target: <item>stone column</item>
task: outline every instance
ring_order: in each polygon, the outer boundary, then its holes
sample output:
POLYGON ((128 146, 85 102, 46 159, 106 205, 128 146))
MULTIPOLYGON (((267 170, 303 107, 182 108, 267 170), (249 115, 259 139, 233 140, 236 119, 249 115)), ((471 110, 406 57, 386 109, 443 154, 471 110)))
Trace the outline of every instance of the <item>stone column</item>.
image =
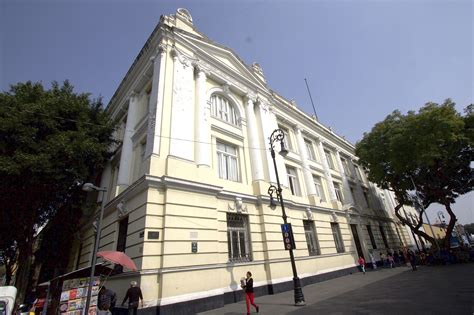
POLYGON ((297 142, 298 143, 299 153, 301 160, 301 164, 303 169, 303 173, 306 187, 307 194, 310 196, 312 195, 316 195, 316 189, 314 183, 313 177, 308 163, 308 156, 301 130, 299 127, 295 127, 297 142))
POLYGON ((261 149, 257 129, 257 121, 255 116, 254 107, 254 101, 250 95, 246 95, 245 101, 246 103, 247 128, 250 150, 250 158, 252 170, 252 181, 260 180, 264 180, 264 175, 261 157, 261 149))
POLYGON ((198 166, 210 167, 211 163, 211 146, 209 116, 209 111, 207 103, 206 84, 206 74, 202 65, 196 65, 196 104, 195 137, 196 141, 195 146, 195 161, 198 166))
POLYGON ((164 82, 165 69, 166 51, 166 45, 160 45, 155 56, 151 57, 150 59, 153 63, 153 70, 152 87, 150 95, 149 105, 148 122, 147 139, 145 157, 146 158, 153 154, 159 155, 161 140, 161 132, 162 118, 163 104, 164 82))
MULTIPOLYGON (((276 156, 276 161, 280 182, 282 186, 288 187, 288 180, 286 170, 286 168, 283 157, 279 155, 280 147, 281 149, 279 141, 274 143, 276 156)), ((268 135, 267 142, 269 143, 269 139, 274 130, 279 129, 278 124, 275 112, 273 108, 270 105, 267 112, 268 120, 268 125, 267 129, 268 135)), ((276 183, 276 177, 274 173, 274 167, 270 152, 269 150, 268 154, 270 155, 269 164, 270 174, 273 174, 276 183)), ((268 144, 268 149, 270 145, 268 144)), ((269 177, 272 178, 272 176, 269 177)))
POLYGON ((344 200, 344 204, 355 205, 353 196, 350 189, 350 185, 346 174, 345 174, 342 162, 340 155, 340 151, 336 149, 336 158, 341 176, 342 178, 343 188, 344 200))
POLYGON ((171 114, 170 141, 170 155, 176 157, 190 161, 194 161, 194 128, 195 116, 193 103, 195 105, 195 93, 194 70, 189 59, 176 50, 171 51, 173 57, 174 65, 173 90, 171 114))
POLYGON ((118 179, 117 186, 118 184, 119 193, 128 187, 130 183, 132 160, 133 148, 132 137, 135 131, 134 129, 136 124, 137 109, 138 103, 138 98, 135 92, 132 92, 129 101, 126 124, 122 146, 118 179))
POLYGON ((334 185, 329 166, 324 150, 323 141, 319 140, 317 145, 321 159, 324 170, 324 173, 328 188, 331 202, 333 205, 338 203, 334 187, 334 185))

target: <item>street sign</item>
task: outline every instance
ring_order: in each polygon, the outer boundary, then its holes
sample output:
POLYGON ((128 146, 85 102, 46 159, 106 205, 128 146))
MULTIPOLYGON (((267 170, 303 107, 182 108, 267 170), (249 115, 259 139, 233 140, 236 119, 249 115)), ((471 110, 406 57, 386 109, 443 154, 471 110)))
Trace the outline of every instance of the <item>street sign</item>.
POLYGON ((282 234, 283 238, 284 244, 285 249, 288 250, 296 249, 292 230, 291 223, 286 223, 288 224, 282 224, 281 227, 282 234))

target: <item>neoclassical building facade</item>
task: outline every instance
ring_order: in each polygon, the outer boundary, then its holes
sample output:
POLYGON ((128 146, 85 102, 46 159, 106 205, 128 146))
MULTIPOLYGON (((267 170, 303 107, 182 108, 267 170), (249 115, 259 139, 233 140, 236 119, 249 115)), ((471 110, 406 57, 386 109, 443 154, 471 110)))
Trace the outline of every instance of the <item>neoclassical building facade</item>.
MULTIPOLYGON (((130 280, 137 280, 144 293, 145 311, 178 314, 188 314, 239 300, 239 281, 249 269, 253 273, 258 294, 271 294, 292 288, 292 273, 289 256, 284 246, 281 232, 282 216, 281 207, 269 207, 268 187, 277 180, 269 148, 269 137, 275 129, 281 128, 289 155, 276 157, 277 169, 282 186, 288 221, 292 224, 296 248, 294 252, 298 274, 304 284, 349 273, 355 269, 358 257, 373 254, 413 244, 411 236, 393 215, 395 202, 390 192, 379 189, 367 180, 364 170, 357 163, 353 145, 299 109, 296 104, 282 97, 268 87, 262 70, 258 64, 246 65, 232 50, 216 43, 197 31, 188 10, 178 9, 177 14, 163 16, 135 60, 108 105, 108 112, 122 123, 115 135, 121 143, 103 173, 100 185, 108 191, 98 198, 105 208, 98 250, 123 250, 138 266, 138 273, 125 270, 110 277, 106 283, 122 298, 130 280)), ((78 228, 81 236, 73 248, 70 266, 72 270, 90 265, 94 241, 92 217, 78 228)))

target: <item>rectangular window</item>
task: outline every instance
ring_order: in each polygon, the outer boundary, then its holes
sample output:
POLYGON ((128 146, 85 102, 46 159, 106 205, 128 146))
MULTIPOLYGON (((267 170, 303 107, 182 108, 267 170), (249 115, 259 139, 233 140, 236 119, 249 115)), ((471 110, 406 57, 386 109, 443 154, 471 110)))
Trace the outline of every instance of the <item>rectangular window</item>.
POLYGON ((367 225, 367 229, 370 239, 372 246, 373 249, 377 249, 377 247, 373 233, 370 225, 367 225))
POLYGON ((250 246, 250 239, 248 227, 248 217, 244 215, 233 213, 227 213, 227 226, 228 248, 229 261, 234 262, 251 261, 250 246))
POLYGON ((219 178, 225 179, 233 181, 239 181, 238 162, 237 147, 232 145, 226 144, 217 141, 217 154, 218 172, 219 178))
POLYGON ((309 255, 319 255, 320 251, 317 239, 316 228, 315 230, 314 222, 309 220, 303 220, 304 229, 309 255))
POLYGON ((300 190, 298 182, 297 172, 295 168, 287 166, 286 167, 288 178, 288 184, 292 195, 301 196, 300 190))
POLYGON ((304 141, 305 143, 307 154, 309 160, 314 161, 316 160, 313 148, 313 145, 311 141, 305 139, 304 141))
POLYGON ((356 199, 355 190, 354 192, 354 187, 350 186, 350 192, 354 203, 357 204, 356 199))
POLYGON ((336 197, 339 202, 343 203, 343 195, 339 184, 334 182, 334 186, 336 197))
POLYGON ((283 140, 286 148, 289 150, 293 150, 293 148, 290 136, 289 131, 288 129, 281 126, 277 126, 282 130, 284 136, 283 140))
POLYGON ((329 168, 334 170, 335 169, 334 166, 331 153, 328 150, 324 150, 324 151, 328 165, 329 168))
POLYGON ((368 191, 364 189, 363 192, 364 197, 368 207, 371 208, 370 201, 368 193, 368 191))
POLYGON ((331 223, 331 227, 333 236, 335 243, 337 253, 342 253, 345 251, 341 233, 340 231, 339 224, 337 223, 331 223))
POLYGON ((320 201, 326 201, 325 195, 324 193, 324 189, 323 189, 321 177, 313 175, 313 180, 315 187, 317 196, 322 200, 320 201))
POLYGON ((362 178, 359 167, 356 165, 354 165, 355 172, 358 179, 362 181, 362 178))
POLYGON ((345 158, 341 158, 341 162, 343 167, 344 174, 351 177, 352 175, 352 174, 350 170, 348 162, 345 158))
MULTIPOLYGON (((128 216, 119 221, 118 235, 117 242, 116 251, 125 252, 126 248, 127 235, 128 231, 128 226, 129 220, 128 216)), ((123 271, 123 266, 116 263, 113 270, 115 274, 118 273, 122 273, 123 271)))
POLYGON ((380 225, 379 227, 380 231, 385 247, 385 248, 389 248, 388 242, 385 234, 383 226, 380 225))

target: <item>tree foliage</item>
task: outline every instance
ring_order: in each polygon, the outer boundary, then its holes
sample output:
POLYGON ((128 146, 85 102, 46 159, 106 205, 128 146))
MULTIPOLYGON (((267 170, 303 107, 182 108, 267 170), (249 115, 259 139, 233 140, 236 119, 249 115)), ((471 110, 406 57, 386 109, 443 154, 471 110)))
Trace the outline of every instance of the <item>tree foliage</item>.
POLYGON ((474 234, 474 223, 472 223, 464 225, 464 228, 466 232, 470 234, 474 234))
MULTIPOLYGON (((393 190, 399 203, 395 211, 401 221, 409 226, 416 233, 433 242, 432 238, 419 230, 423 222, 422 217, 423 211, 432 203, 443 204, 450 215, 450 221, 448 225, 449 236, 457 219, 450 206, 454 203, 457 197, 473 190, 473 172, 469 164, 474 158, 473 150, 474 146, 474 114, 472 105, 467 107, 463 116, 455 110, 455 104, 448 98, 443 104, 427 103, 417 112, 410 111, 405 115, 396 110, 374 126, 370 133, 366 133, 361 141, 356 144, 356 153, 360 159, 360 163, 368 169, 369 180, 373 181, 383 188, 393 190), (399 211, 402 205, 416 205, 419 200, 419 219, 417 224, 413 224, 400 215, 399 211), (418 198, 414 198, 408 193, 416 188, 418 198)), ((448 247, 449 237, 445 243, 448 247)))
MULTIPOLYGON (((51 89, 45 89, 42 84, 29 82, 12 85, 8 92, 0 93, 0 245, 15 245, 19 258, 31 256, 31 248, 36 229, 55 217, 60 209, 64 208, 72 200, 80 200, 76 197, 81 193, 80 184, 87 180, 93 179, 103 167, 109 155, 108 149, 113 141, 112 136, 114 124, 104 110, 100 99, 93 101, 87 93, 74 93, 72 85, 66 81, 61 85, 53 81, 51 89)), ((20 260, 19 269, 23 268, 20 260)))

